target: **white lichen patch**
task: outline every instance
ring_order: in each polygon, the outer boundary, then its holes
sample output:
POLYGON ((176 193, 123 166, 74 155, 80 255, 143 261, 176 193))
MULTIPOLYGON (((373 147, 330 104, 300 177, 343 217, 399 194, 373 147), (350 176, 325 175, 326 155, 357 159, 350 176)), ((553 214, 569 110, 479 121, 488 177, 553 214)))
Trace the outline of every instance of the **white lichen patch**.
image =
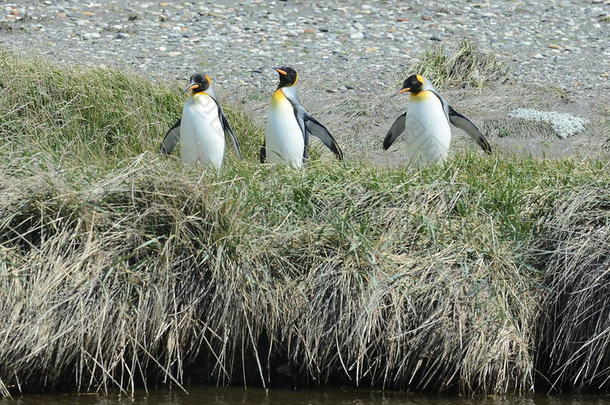
POLYGON ((584 130, 586 125, 589 121, 586 119, 574 116, 568 113, 562 113, 550 111, 541 111, 533 109, 522 108, 512 111, 507 115, 511 118, 515 118, 533 121, 539 121, 549 123, 557 136, 563 139, 574 135, 579 132, 584 130))

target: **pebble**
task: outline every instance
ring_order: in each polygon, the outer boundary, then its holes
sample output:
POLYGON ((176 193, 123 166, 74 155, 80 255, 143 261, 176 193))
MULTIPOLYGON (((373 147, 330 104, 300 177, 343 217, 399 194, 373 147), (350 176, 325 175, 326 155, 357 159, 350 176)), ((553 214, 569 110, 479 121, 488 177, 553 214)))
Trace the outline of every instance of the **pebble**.
POLYGON ((81 36, 85 39, 88 40, 94 39, 97 39, 101 37, 101 34, 100 34, 96 32, 90 32, 89 33, 85 33, 81 36))
POLYGON ((210 3, 138 0, 119 2, 115 0, 95 0, 91 2, 72 0, 42 1, 11 0, 0 5, 0 23, 4 28, 0 29, 0 40, 5 46, 45 54, 58 60, 95 65, 104 64, 133 69, 159 78, 187 76, 201 64, 203 54, 207 70, 226 86, 235 85, 241 80, 253 86, 273 87, 274 75, 251 76, 250 70, 276 63, 293 64, 302 74, 303 79, 328 75, 340 83, 354 81, 392 83, 397 71, 407 71, 414 59, 441 40, 450 50, 464 37, 474 38, 485 49, 494 52, 511 64, 512 74, 541 84, 565 82, 567 72, 585 82, 601 94, 610 94, 610 83, 599 74, 609 70, 598 65, 609 57, 605 52, 610 49, 609 22, 604 22, 610 12, 610 0, 560 0, 550 3, 523 0, 519 2, 458 0, 451 2, 433 0, 417 5, 399 0, 374 0, 367 2, 336 0, 331 3, 295 1, 267 2, 261 0, 215 1, 210 3), (169 52, 181 52, 169 58, 169 52))

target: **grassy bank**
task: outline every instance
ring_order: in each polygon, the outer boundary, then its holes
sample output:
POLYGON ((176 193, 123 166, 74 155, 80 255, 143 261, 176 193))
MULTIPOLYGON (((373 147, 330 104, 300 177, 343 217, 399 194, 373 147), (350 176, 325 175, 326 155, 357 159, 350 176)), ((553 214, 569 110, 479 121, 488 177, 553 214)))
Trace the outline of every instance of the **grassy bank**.
POLYGON ((181 100, 177 90, 107 70, 63 70, 40 61, 23 60, 5 52, 0 54, 0 135, 4 141, 0 154, 0 355, 0 393, 57 390, 133 389, 140 385, 201 383, 274 385, 279 384, 342 384, 399 389, 499 394, 549 388, 608 390, 607 272, 610 249, 610 176, 605 162, 549 161, 459 154, 445 165, 417 172, 403 169, 379 170, 362 163, 317 160, 301 172, 256 164, 256 149, 263 137, 258 127, 239 110, 227 109, 244 146, 245 162, 230 161, 221 175, 208 174, 156 153, 164 131, 180 111, 181 100))

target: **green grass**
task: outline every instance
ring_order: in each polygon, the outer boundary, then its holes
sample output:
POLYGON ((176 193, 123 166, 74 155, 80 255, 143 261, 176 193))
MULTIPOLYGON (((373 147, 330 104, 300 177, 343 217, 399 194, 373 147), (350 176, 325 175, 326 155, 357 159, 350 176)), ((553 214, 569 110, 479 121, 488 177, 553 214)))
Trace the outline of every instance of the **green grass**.
POLYGON ((608 255, 608 194, 610 179, 606 162, 565 160, 556 161, 458 154, 445 164, 418 171, 403 168, 380 170, 359 162, 313 159, 303 172, 256 163, 262 132, 243 111, 227 105, 228 115, 243 146, 244 161, 229 160, 221 174, 205 173, 199 166, 184 167, 177 157, 161 157, 157 149, 167 127, 177 118, 182 100, 178 89, 145 81, 116 71, 63 68, 0 53, 0 136, 6 141, 0 152, 0 337, 0 395, 23 391, 121 389, 128 393, 140 385, 198 383, 273 385, 287 376, 278 371, 288 365, 295 385, 356 385, 397 389, 500 394, 544 389, 547 380, 567 389, 607 388, 608 343, 604 336, 603 293, 588 306, 584 295, 565 317, 558 309, 572 295, 560 286, 567 275, 585 273, 572 284, 577 292, 592 279, 594 286, 608 255), (576 245, 587 242, 596 259, 581 267, 576 245), (561 345, 561 338, 603 343, 584 353, 574 344, 561 345), (573 332, 580 316, 597 316, 596 321, 573 332))

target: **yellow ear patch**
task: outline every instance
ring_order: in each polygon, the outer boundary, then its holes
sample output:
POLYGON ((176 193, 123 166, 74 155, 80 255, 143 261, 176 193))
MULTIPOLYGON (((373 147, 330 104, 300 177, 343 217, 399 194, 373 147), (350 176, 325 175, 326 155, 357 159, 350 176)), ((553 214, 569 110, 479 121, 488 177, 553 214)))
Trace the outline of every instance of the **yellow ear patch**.
POLYGON ((205 74, 205 77, 207 81, 208 81, 211 85, 212 81, 211 77, 207 74, 205 74))
POLYGON ((419 75, 416 75, 417 80, 421 83, 423 84, 425 81, 426 80, 422 77, 424 76, 422 76, 418 74, 419 75))

